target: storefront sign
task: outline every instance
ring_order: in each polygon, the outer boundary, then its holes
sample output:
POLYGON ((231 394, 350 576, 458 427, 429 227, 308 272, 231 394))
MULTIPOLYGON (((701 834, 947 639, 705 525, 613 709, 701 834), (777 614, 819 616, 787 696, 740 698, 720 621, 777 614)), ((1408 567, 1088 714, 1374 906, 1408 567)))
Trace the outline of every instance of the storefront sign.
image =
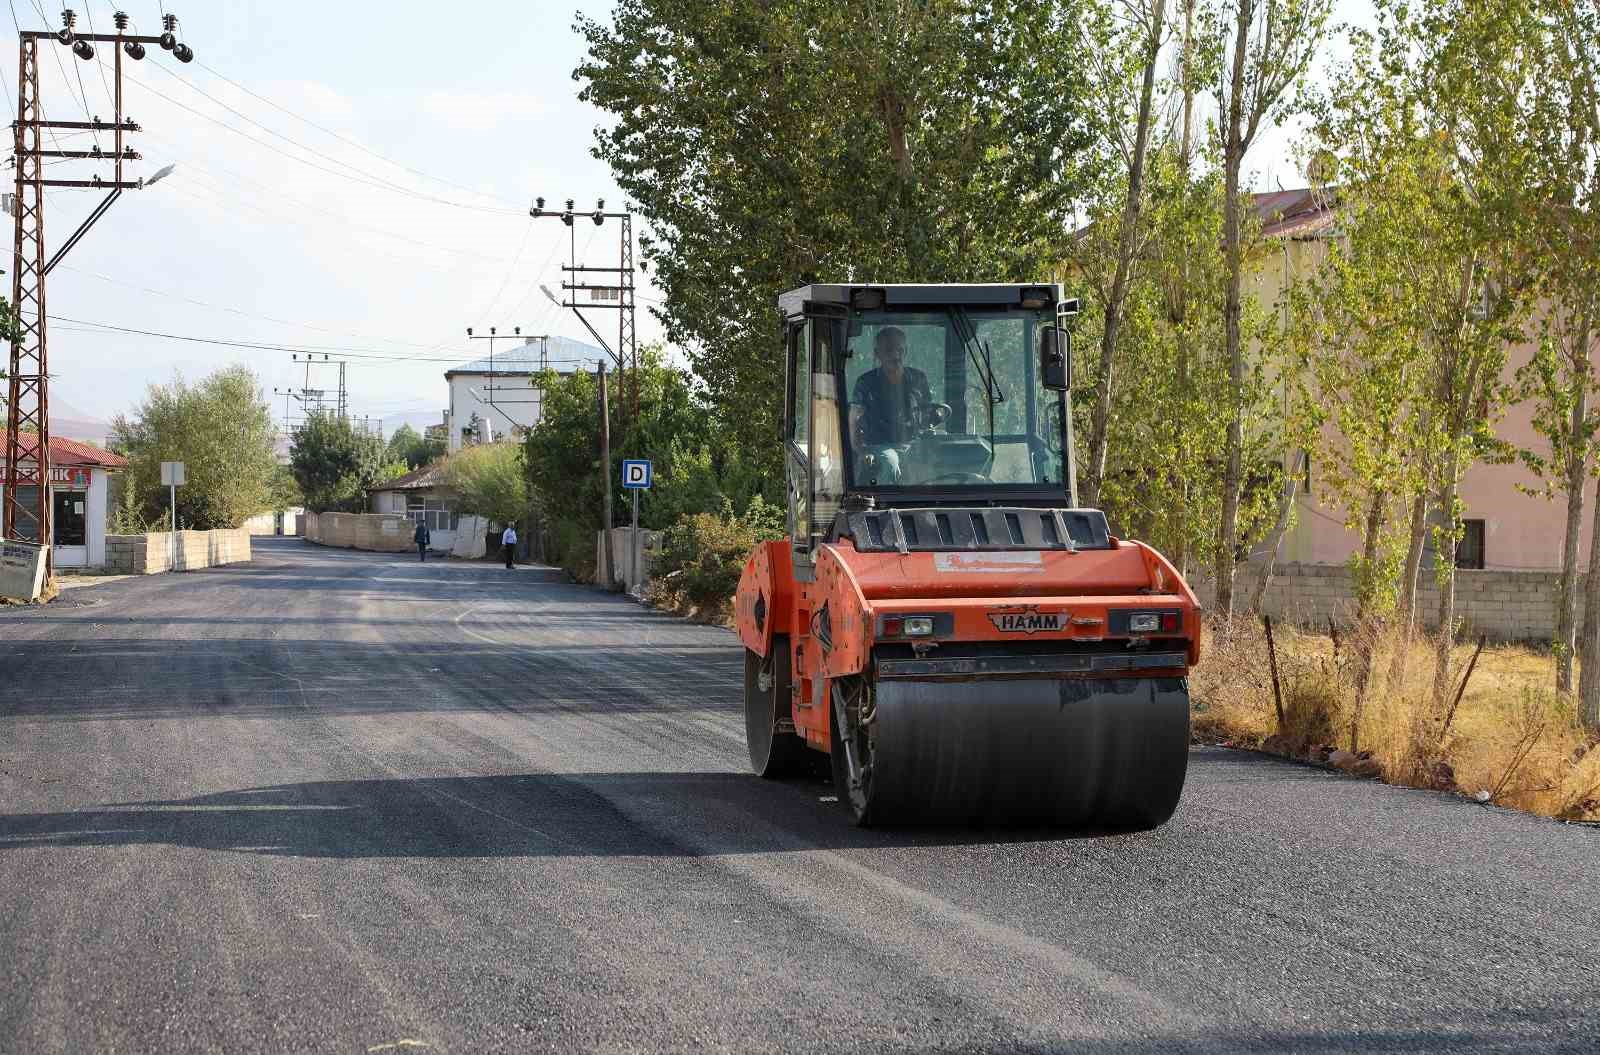
MULTIPOLYGON (((88 489, 90 481, 90 469, 82 467, 62 466, 51 466, 50 471, 50 482, 53 487, 82 490, 88 489)), ((19 482, 14 475, 8 474, 4 479, 4 486, 32 486, 33 480, 19 482)))

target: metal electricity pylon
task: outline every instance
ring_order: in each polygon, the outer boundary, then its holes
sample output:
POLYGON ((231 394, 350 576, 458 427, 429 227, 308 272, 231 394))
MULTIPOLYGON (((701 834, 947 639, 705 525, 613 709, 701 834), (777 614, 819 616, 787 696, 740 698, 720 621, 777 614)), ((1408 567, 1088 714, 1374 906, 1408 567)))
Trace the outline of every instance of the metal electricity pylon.
POLYGON ((586 213, 575 209, 575 199, 567 199, 563 211, 546 210, 544 197, 537 197, 529 215, 535 218, 559 218, 569 229, 569 263, 561 268, 570 277, 562 283, 563 291, 574 296, 558 303, 572 311, 613 359, 627 382, 632 413, 637 416, 639 403, 639 358, 637 338, 632 213, 606 211, 604 199, 599 199, 594 209, 586 213), (609 218, 620 219, 619 267, 581 266, 576 259, 575 242, 576 220, 584 216, 600 227, 609 218), (583 313, 583 308, 619 311, 618 337, 614 351, 583 313), (616 275, 616 284, 602 285, 580 279, 591 274, 616 275), (589 301, 579 305, 575 295, 581 291, 589 295, 589 301))
MULTIPOLYGON (((19 539, 19 524, 30 526, 33 539, 46 546, 52 545, 49 441, 46 277, 126 189, 145 187, 148 181, 123 179, 123 161, 140 160, 140 154, 124 144, 124 133, 138 132, 141 126, 124 118, 122 106, 122 56, 138 61, 146 55, 146 44, 158 45, 186 64, 194 58, 192 49, 177 39, 177 16, 164 15, 162 34, 153 36, 126 33, 130 21, 124 12, 114 14, 115 34, 78 34, 74 12, 64 9, 61 30, 19 30, 18 111, 14 127, 15 174, 13 275, 12 298, 17 332, 10 349, 7 430, 3 509, 0 513, 0 538, 19 539), (113 120, 53 121, 44 119, 39 96, 38 60, 40 44, 66 46, 82 61, 94 60, 96 42, 113 46, 113 120), (54 187, 109 190, 108 195, 51 256, 46 254, 44 227, 45 189, 54 187), (110 131, 114 137, 113 151, 43 149, 41 135, 47 129, 110 131), (44 159, 113 161, 113 179, 44 179, 44 159), (32 509, 24 497, 24 489, 31 489, 32 509)), ((47 550, 47 575, 54 564, 47 550)), ((148 182, 153 182, 171 170, 166 168, 148 182)))

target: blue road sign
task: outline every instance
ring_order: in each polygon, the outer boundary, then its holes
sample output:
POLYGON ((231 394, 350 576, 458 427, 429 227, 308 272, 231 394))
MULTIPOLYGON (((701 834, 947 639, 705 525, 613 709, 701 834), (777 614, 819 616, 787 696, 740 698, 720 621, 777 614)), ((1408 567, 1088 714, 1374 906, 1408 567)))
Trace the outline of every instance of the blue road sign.
POLYGON ((651 487, 653 472, 652 462, 648 460, 624 460, 622 464, 622 487, 630 489, 647 489, 651 487))

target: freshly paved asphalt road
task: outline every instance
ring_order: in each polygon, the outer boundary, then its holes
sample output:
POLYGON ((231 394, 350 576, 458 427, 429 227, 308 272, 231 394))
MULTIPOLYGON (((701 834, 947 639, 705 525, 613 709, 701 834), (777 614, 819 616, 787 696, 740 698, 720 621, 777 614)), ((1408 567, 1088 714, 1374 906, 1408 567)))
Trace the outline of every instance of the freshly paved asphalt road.
POLYGON ((671 619, 534 571, 321 550, 295 541, 264 542, 253 565, 123 581, 76 591, 47 609, 0 609, 0 1052, 753 1051, 1594 1051, 1600 1028, 1600 833, 1220 750, 1195 749, 1185 799, 1171 824, 1146 834, 853 830, 820 782, 766 783, 747 773, 739 706, 741 655, 732 634, 671 619))

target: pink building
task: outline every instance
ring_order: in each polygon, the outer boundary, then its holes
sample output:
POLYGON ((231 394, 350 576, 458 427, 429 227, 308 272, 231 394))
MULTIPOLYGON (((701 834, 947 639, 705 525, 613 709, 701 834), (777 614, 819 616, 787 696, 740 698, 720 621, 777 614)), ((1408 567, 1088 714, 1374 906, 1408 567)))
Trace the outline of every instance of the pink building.
MULTIPOLYGON (((1564 495, 1547 500, 1522 490, 1539 488, 1543 482, 1517 461, 1506 464, 1475 463, 1466 470, 1460 489, 1464 535, 1458 550, 1457 605, 1467 626, 1500 638, 1546 638, 1552 633, 1566 515, 1564 495)), ((1310 467, 1310 490, 1297 497, 1296 517, 1279 550, 1279 568, 1265 606, 1285 618, 1320 621, 1349 607, 1350 587, 1346 561, 1360 546, 1360 537, 1344 528, 1345 511, 1332 504, 1319 482, 1315 458, 1310 467)), ((1307 188, 1257 195, 1254 203, 1270 248, 1254 283, 1259 303, 1287 311, 1282 291, 1315 272, 1327 255, 1330 238, 1337 237, 1335 210, 1326 197, 1307 188)), ((1531 406, 1513 403, 1495 425, 1496 435, 1515 448, 1549 453, 1549 443, 1533 429, 1531 406)), ((1513 349, 1503 370, 1506 381, 1531 359, 1537 341, 1531 340, 1513 349)), ((1426 618, 1436 603, 1432 575, 1421 576, 1419 605, 1426 618)), ((1593 506, 1585 509, 1580 567, 1585 567, 1593 506)), ((1240 570, 1243 582, 1256 575, 1254 567, 1240 570)), ((1587 501, 1597 500, 1592 488, 1587 501)))

